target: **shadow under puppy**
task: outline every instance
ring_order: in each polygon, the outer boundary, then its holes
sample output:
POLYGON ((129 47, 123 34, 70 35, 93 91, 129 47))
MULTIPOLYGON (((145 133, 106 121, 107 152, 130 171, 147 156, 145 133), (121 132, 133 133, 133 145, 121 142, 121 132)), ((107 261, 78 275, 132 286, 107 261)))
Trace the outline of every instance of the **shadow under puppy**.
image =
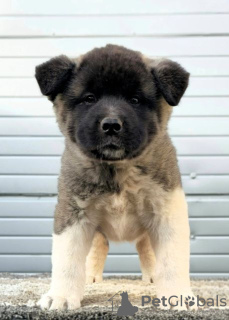
MULTIPOLYGON (((189 271, 189 229, 187 208, 176 157, 176 153, 167 132, 167 124, 174 106, 178 104, 188 85, 189 74, 178 64, 169 60, 156 60, 148 59, 138 52, 114 45, 108 45, 102 48, 97 48, 75 59, 70 59, 65 56, 60 56, 40 65, 36 69, 36 77, 42 93, 53 102, 58 124, 65 138, 65 148, 62 158, 62 164, 59 180, 58 202, 55 212, 52 257, 52 279, 50 291, 42 297, 39 303, 41 307, 49 309, 78 308, 83 297, 85 282, 85 266, 87 254, 88 282, 101 281, 104 264, 108 250, 108 240, 117 241, 135 241, 139 254, 143 276, 143 280, 155 282, 158 298, 173 296, 193 296, 190 286, 189 271)), ((178 300, 176 309, 185 309, 178 300)))

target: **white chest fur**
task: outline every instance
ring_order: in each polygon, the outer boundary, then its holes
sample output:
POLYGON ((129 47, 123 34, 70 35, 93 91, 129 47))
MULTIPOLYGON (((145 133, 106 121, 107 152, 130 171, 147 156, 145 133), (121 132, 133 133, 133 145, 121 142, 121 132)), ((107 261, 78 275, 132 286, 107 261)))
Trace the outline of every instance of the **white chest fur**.
POLYGON ((119 176, 117 181, 120 181, 121 193, 108 194, 108 193, 98 197, 94 202, 93 206, 94 212, 98 213, 100 217, 100 222, 99 226, 106 235, 108 239, 115 241, 133 241, 143 234, 146 230, 146 221, 151 219, 153 215, 160 211, 161 205, 165 198, 165 193, 159 185, 153 182, 151 178, 148 176, 139 175, 134 169, 130 169, 125 176, 119 176))
POLYGON ((144 230, 140 222, 138 211, 139 208, 137 206, 135 197, 131 194, 126 193, 128 192, 124 192, 119 195, 112 195, 108 197, 107 201, 107 205, 103 211, 103 215, 101 218, 101 227, 103 231, 110 240, 117 241, 132 241, 142 234, 144 230))

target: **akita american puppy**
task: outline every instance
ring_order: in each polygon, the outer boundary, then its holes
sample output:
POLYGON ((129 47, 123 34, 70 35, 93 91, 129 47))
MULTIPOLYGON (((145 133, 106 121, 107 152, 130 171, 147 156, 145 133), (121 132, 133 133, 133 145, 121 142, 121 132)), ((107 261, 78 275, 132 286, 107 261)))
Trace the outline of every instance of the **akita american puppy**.
MULTIPOLYGON (((138 52, 114 45, 108 45, 102 48, 97 48, 75 59, 71 59, 65 56, 58 56, 36 67, 36 77, 42 93, 53 102, 58 125, 65 138, 65 148, 62 158, 62 164, 59 180, 58 202, 55 212, 52 255, 52 279, 50 291, 42 297, 39 303, 42 308, 53 309, 75 309, 80 307, 80 303, 83 298, 86 275, 85 269, 87 257, 87 282, 101 281, 104 264, 108 250, 108 241, 135 241, 141 264, 143 280, 155 283, 158 298, 174 296, 193 296, 190 286, 189 269, 190 250, 189 245, 189 228, 187 206, 182 186, 175 150, 167 132, 167 126, 173 107, 178 104, 188 85, 189 75, 178 63, 165 59, 150 59, 138 52)), ((179 298, 174 309, 185 309, 186 305, 181 306, 179 298)))

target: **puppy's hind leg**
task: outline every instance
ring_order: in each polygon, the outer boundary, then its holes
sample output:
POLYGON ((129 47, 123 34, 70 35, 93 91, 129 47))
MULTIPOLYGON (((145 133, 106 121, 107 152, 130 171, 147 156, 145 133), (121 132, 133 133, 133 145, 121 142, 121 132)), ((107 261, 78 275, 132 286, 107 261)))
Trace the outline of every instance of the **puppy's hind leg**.
POLYGON ((140 262, 142 274, 142 279, 144 282, 148 282, 153 283, 153 271, 155 263, 155 257, 152 246, 150 240, 149 235, 146 233, 137 241, 136 246, 137 251, 138 251, 140 262))
POLYGON ((103 278, 103 271, 105 262, 109 249, 109 244, 107 239, 101 232, 97 231, 95 235, 93 240, 91 249, 87 257, 86 264, 86 283, 89 284, 96 282, 102 282, 103 278))

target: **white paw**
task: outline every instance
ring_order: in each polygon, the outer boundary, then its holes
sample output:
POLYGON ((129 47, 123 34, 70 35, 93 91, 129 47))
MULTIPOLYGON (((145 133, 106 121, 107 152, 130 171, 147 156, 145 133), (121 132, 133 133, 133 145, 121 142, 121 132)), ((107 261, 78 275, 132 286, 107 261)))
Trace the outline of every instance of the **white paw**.
POLYGON ((63 310, 67 309, 71 310, 76 309, 80 307, 80 300, 78 296, 72 296, 64 297, 53 295, 48 293, 44 295, 43 295, 39 301, 38 301, 37 305, 41 307, 41 309, 52 310, 63 310))
POLYGON ((98 283, 103 281, 103 279, 102 275, 96 275, 94 276, 91 275, 87 276, 86 280, 86 284, 98 283))

